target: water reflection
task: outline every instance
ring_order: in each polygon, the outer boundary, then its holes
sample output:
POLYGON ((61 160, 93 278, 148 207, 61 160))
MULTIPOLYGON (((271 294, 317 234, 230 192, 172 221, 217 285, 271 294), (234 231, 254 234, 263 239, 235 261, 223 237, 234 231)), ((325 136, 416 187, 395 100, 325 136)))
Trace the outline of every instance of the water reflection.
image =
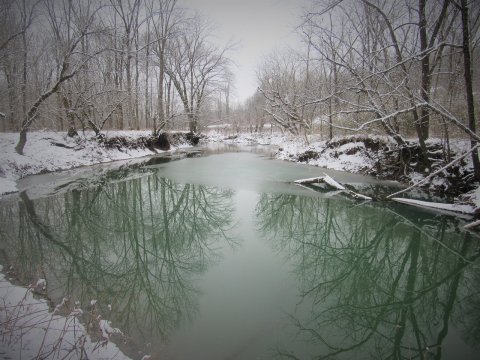
MULTIPOLYGON (((305 344, 314 344, 311 358, 373 358, 384 359, 474 357, 461 343, 466 342, 473 348, 480 342, 478 305, 480 301, 478 282, 480 275, 478 264, 472 263, 478 258, 477 239, 471 239, 471 235, 458 230, 458 220, 443 216, 433 217, 424 213, 372 205, 357 206, 347 201, 286 195, 263 194, 257 208, 258 226, 278 251, 285 252, 294 264, 301 294, 301 301, 291 318, 305 344)), ((279 349, 279 355, 291 358, 306 358, 287 346, 279 349)))
MULTIPOLYGON (((98 299, 99 312, 133 338, 132 351, 152 342, 150 354, 164 358, 168 349, 174 358, 205 358, 212 359, 269 357, 271 348, 280 343, 279 357, 306 358, 468 358, 480 339, 478 240, 463 232, 459 220, 416 210, 402 205, 362 204, 327 194, 311 193, 285 182, 292 179, 311 176, 310 168, 277 162, 266 162, 257 156, 230 156, 226 154, 163 164, 128 165, 111 173, 100 167, 92 176, 63 177, 61 188, 53 188, 46 177, 41 190, 30 188, 16 199, 0 203, 0 264, 14 264, 17 275, 25 284, 45 277, 48 282, 48 296, 57 304, 65 294, 88 308, 91 299, 98 299), (242 238, 242 247, 229 251, 234 244, 231 232, 242 238), (219 184, 226 187, 238 187, 238 193, 218 188, 219 184), (174 345, 168 348, 162 340, 168 336, 174 345), (178 182, 161 178, 160 173, 178 182), (285 321, 285 312, 292 316, 285 321), (292 330, 298 337, 290 338, 292 330)), ((376 193, 380 190, 371 186, 370 192, 376 193)), ((130 352, 133 358, 142 357, 130 352)))
POLYGON ((3 264, 14 264, 17 275, 23 282, 28 283, 39 278, 46 278, 48 283, 48 296, 57 301, 66 295, 85 306, 94 298, 102 309, 102 314, 137 341, 147 343, 155 341, 195 313, 197 305, 196 278, 217 260, 222 246, 234 243, 226 234, 232 225, 232 191, 197 185, 179 184, 153 174, 142 178, 80 190, 74 190, 55 196, 33 200, 23 191, 17 203, 0 206, 1 251, 0 260, 3 264))

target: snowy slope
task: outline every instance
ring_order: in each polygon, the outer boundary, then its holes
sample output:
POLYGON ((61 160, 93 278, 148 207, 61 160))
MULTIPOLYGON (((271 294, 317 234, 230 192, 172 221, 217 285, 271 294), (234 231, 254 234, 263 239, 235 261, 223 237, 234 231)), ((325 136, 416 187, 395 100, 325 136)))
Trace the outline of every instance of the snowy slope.
MULTIPOLYGON (((121 160, 141 157, 154 154, 149 149, 107 149, 91 138, 94 134, 88 134, 75 138, 68 138, 65 133, 45 131, 28 133, 28 141, 24 150, 24 155, 17 154, 14 149, 15 145, 18 140, 18 133, 0 133, 0 195, 17 191, 16 180, 29 175, 66 169, 116 160, 121 160), (64 145, 59 146, 54 144, 64 145)), ((133 140, 141 136, 150 136, 150 131, 117 131, 108 133, 108 136, 124 136, 133 140)))
POLYGON ((109 341, 110 334, 119 330, 111 327, 110 323, 105 320, 99 320, 99 328, 102 333, 102 340, 98 342, 93 341, 77 317, 84 313, 77 305, 70 312, 67 307, 67 298, 51 312, 46 300, 37 298, 33 294, 32 290, 36 287, 46 285, 44 279, 39 279, 35 285, 27 289, 11 284, 0 271, 0 330, 2 334, 0 341, 0 358, 9 359, 77 359, 81 358, 96 359, 128 359, 115 344, 109 341), (67 311, 66 315, 59 314, 67 311))

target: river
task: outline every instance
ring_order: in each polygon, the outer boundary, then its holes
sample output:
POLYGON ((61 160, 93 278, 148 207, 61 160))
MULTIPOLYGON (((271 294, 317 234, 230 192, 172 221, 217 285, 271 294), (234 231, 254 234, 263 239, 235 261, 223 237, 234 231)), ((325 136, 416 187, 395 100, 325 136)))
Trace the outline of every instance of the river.
POLYGON ((387 192, 392 184, 365 177, 270 159, 268 151, 231 147, 191 153, 187 156, 161 157, 92 167, 24 179, 18 186, 23 191, 0 202, 0 265, 15 269, 15 279, 27 285, 43 277, 47 282, 46 294, 54 305, 66 297, 75 301, 85 310, 84 321, 88 324, 95 315, 107 319, 125 335, 113 338, 125 354, 136 360, 147 354, 153 359, 264 359, 287 358, 380 359, 395 358, 477 359, 480 341, 480 277, 478 236, 461 230, 465 222, 460 218, 395 203, 355 201, 336 192, 309 189, 292 184, 292 180, 322 175, 324 171, 340 182, 368 195, 387 192))

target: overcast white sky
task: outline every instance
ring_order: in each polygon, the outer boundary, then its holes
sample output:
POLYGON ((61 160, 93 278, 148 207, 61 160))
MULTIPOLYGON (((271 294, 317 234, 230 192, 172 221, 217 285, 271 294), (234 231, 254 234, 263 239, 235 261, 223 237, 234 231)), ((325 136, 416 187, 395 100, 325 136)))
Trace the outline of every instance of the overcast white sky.
POLYGON ((277 48, 281 48, 287 44, 293 45, 295 38, 293 29, 298 23, 302 5, 307 4, 309 0, 179 0, 179 5, 186 8, 199 10, 214 22, 218 30, 218 36, 225 44, 230 38, 240 43, 237 50, 231 55, 236 64, 234 68, 235 78, 235 94, 238 101, 242 101, 254 94, 256 87, 256 68, 263 58, 277 48))

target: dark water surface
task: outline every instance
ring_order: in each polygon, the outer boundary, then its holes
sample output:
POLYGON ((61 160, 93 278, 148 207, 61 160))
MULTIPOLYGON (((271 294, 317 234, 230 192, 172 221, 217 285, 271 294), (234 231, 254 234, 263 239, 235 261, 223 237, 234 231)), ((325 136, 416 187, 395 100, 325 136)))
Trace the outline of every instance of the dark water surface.
MULTIPOLYGON (((14 267, 18 279, 25 283, 46 277, 48 297, 56 304, 65 296, 76 301, 88 312, 91 300, 97 300, 95 311, 125 333, 126 338, 117 338, 119 346, 135 360, 149 353, 153 359, 272 359, 277 358, 388 359, 478 359, 480 339, 480 299, 479 238, 462 230, 464 220, 399 204, 354 201, 332 192, 316 192, 291 184, 294 179, 323 175, 323 169, 272 160, 264 153, 242 152, 235 148, 207 152, 208 157, 192 154, 180 160, 159 158, 91 168, 27 179, 19 185, 25 191, 0 203, 0 264, 14 267)), ((336 179, 371 195, 383 191, 389 185, 357 175, 328 171, 336 179)))

